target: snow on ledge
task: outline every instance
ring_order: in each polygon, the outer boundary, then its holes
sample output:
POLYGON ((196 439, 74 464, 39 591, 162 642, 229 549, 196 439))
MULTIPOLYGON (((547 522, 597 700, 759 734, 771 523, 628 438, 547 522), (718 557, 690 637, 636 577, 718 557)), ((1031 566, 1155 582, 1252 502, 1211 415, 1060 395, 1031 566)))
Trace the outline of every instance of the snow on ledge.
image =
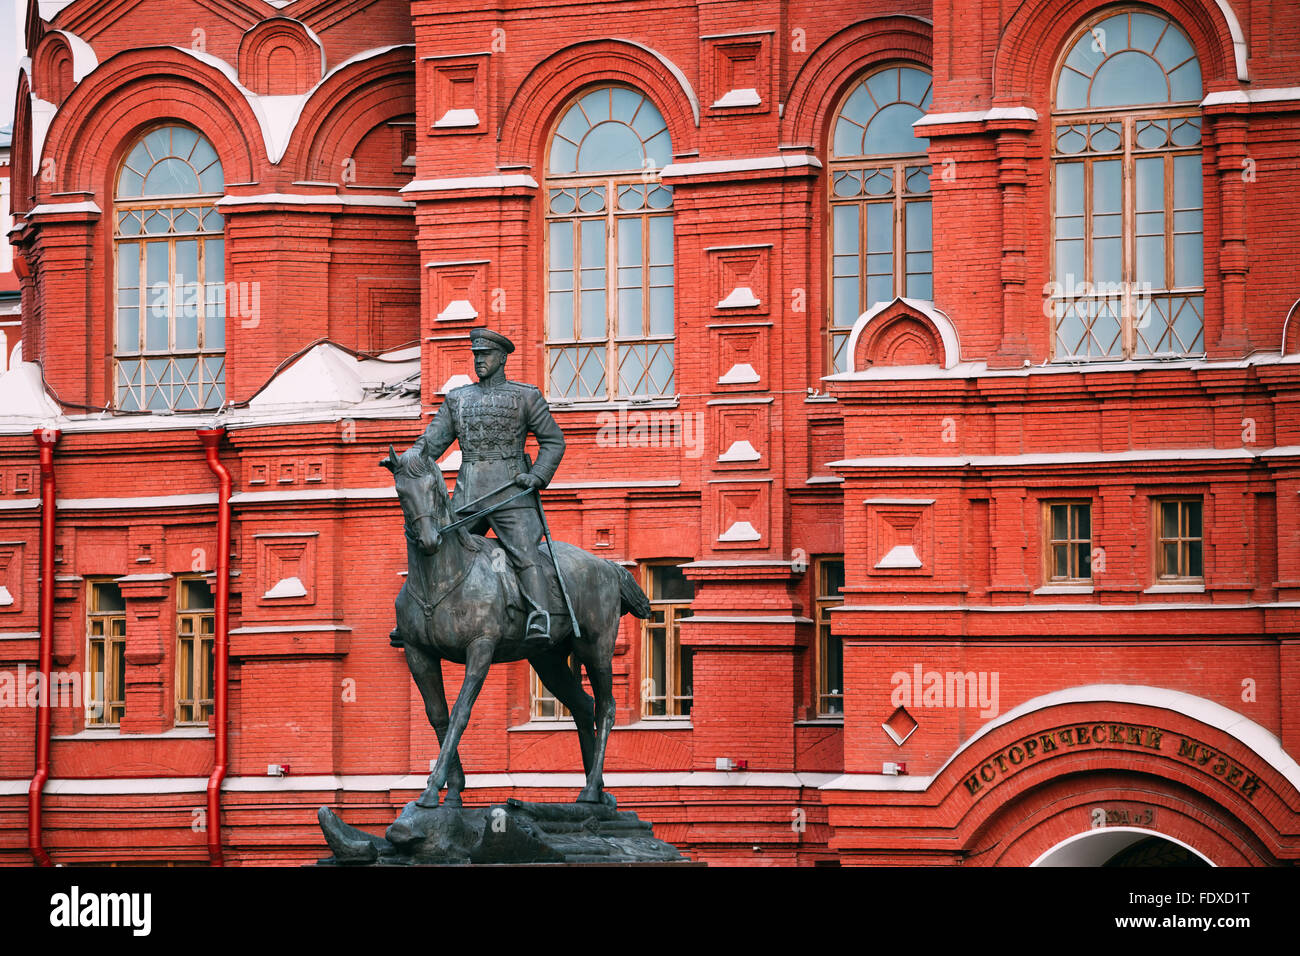
POLYGON ((458 299, 450 302, 436 317, 437 321, 471 320, 477 318, 478 314, 471 303, 464 299, 458 299))
POLYGON ((711 108, 725 108, 757 106, 761 104, 761 98, 756 89, 752 88, 732 89, 714 102, 711 108))
POLYGON ((359 358, 332 343, 324 342, 314 347, 277 375, 249 402, 249 411, 258 412, 273 409, 355 405, 365 400, 368 387, 394 385, 417 374, 419 370, 418 349, 413 348, 391 353, 384 360, 359 358))
POLYGON ((263 595, 263 599, 278 599, 307 597, 307 592, 301 580, 296 575, 280 580, 263 595))
MULTIPOLYGON (((951 369, 958 364, 960 351, 956 328, 946 314, 936 308, 932 301, 903 297, 899 296, 888 302, 880 302, 862 314, 855 322, 847 346, 848 354, 851 364, 856 351, 856 346, 862 334, 868 326, 896 303, 900 302, 928 318, 939 333, 944 353, 944 369, 951 369)), ((865 370, 852 368, 850 374, 860 373, 865 370)))
POLYGON ((717 458, 717 462, 740 462, 757 461, 761 459, 761 455, 748 440, 735 440, 723 454, 717 458))
POLYGON ((47 421, 60 417, 60 409, 49 397, 44 387, 40 365, 29 362, 19 362, 6 372, 0 373, 0 421, 8 419, 33 419, 47 421))
POLYGON ((909 569, 922 567, 922 563, 913 546, 900 544, 892 548, 874 567, 878 569, 909 569))
POLYGON ((455 389, 472 383, 468 375, 460 372, 449 377, 438 391, 438 394, 447 394, 455 389))
POLYGON ((720 542, 740 542, 761 540, 761 536, 749 521, 736 521, 716 540, 720 542))
POLYGON ((755 295, 751 288, 747 286, 739 286, 734 289, 723 299, 717 303, 716 308, 721 309, 743 308, 754 307, 761 305, 760 301, 755 295))
POLYGON ((442 129, 453 128, 465 128, 478 126, 480 122, 477 112, 471 108, 448 110, 433 124, 434 128, 442 129))
POLYGON ((757 383, 761 380, 758 374, 751 364, 745 363, 736 363, 717 380, 717 384, 722 385, 746 384, 757 383))

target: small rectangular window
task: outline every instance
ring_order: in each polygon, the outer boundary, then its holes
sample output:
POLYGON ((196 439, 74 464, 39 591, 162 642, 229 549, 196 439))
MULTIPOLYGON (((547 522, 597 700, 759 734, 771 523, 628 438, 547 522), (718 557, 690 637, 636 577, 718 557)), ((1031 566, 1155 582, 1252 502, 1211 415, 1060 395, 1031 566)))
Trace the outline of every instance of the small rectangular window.
POLYGON ((1049 502, 1046 507, 1046 580, 1054 583, 1091 582, 1091 504, 1087 502, 1049 502))
POLYGON ((214 643, 215 626, 214 599, 210 586, 203 579, 184 579, 179 582, 177 617, 176 712, 177 725, 206 724, 213 711, 214 643))
POLYGON ((1202 502, 1200 498, 1177 498, 1173 499, 1158 499, 1155 503, 1157 577, 1162 580, 1203 580, 1203 551, 1202 502))
POLYGON ((124 652, 126 620, 124 599, 118 586, 110 582, 92 582, 89 587, 87 618, 88 649, 87 668, 91 683, 86 712, 87 727, 118 727, 124 714, 125 666, 124 652))
POLYGON ((690 604, 695 589, 676 564, 657 564, 646 567, 647 592, 651 603, 651 616, 643 625, 642 698, 642 716, 647 717, 689 717, 693 698, 692 650, 680 646, 680 620, 691 616, 690 604))
POLYGON ((819 558, 815 563, 815 619, 817 631, 817 646, 815 691, 816 711, 819 716, 842 717, 844 712, 843 695, 843 656, 841 640, 831 633, 830 610, 843 603, 844 563, 841 557, 819 558))

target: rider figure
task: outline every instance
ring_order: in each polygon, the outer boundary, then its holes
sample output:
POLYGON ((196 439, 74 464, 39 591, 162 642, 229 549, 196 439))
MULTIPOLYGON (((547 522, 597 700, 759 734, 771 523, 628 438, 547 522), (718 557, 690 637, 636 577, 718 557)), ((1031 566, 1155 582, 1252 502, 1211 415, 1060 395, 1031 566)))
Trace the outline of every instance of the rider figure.
MULTIPOLYGON (((424 454, 434 461, 457 439, 463 454, 451 503, 454 517, 463 517, 457 507, 473 502, 476 512, 510 496, 509 490, 480 501, 475 500, 510 481, 524 489, 539 489, 549 484, 561 461, 566 443, 544 397, 535 386, 506 379, 504 369, 506 358, 516 347, 507 337, 485 327, 475 327, 469 333, 478 382, 451 390, 423 435, 414 444, 407 454, 424 454), (537 462, 530 465, 524 443, 531 432, 539 445, 537 462)), ((521 592, 531 606, 526 625, 525 646, 543 650, 549 644, 548 585, 538 548, 543 530, 534 495, 527 495, 491 513, 467 529, 472 533, 484 533, 490 526, 518 575, 521 592)))

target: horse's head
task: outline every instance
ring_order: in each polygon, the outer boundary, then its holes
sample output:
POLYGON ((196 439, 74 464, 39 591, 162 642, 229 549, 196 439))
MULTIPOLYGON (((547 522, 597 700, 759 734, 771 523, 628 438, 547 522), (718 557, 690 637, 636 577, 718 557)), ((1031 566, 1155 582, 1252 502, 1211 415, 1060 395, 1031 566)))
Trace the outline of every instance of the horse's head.
POLYGON ((407 536, 413 539, 423 553, 431 555, 437 551, 441 540, 439 529, 449 523, 448 514, 449 503, 445 484, 439 466, 419 453, 408 452, 399 457, 391 445, 389 455, 379 463, 393 473, 399 501, 403 511, 407 536))

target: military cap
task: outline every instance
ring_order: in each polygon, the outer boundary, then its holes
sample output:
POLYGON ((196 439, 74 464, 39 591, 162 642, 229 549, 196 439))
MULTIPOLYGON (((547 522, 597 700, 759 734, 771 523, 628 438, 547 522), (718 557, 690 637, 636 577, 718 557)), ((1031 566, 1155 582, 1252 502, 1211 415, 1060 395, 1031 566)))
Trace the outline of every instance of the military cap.
POLYGON ((476 351, 481 350, 500 349, 507 354, 513 353, 515 345, 505 336, 486 327, 481 326, 472 328, 469 333, 470 337, 470 349, 476 351))

